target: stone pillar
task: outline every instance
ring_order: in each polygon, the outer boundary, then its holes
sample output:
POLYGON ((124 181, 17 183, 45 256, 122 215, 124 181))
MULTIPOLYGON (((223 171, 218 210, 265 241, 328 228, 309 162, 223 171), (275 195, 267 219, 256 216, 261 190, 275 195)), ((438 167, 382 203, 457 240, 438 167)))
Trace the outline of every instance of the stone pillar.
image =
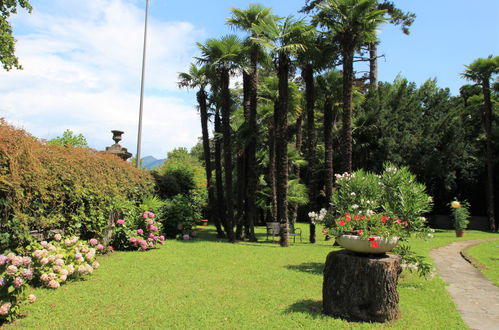
POLYGON ((398 308, 399 296, 397 290, 398 277, 402 270, 400 263, 400 256, 391 254, 373 255, 363 255, 345 250, 330 252, 325 263, 323 287, 323 312, 328 315, 355 321, 382 322, 393 320, 399 317, 400 312, 398 308))

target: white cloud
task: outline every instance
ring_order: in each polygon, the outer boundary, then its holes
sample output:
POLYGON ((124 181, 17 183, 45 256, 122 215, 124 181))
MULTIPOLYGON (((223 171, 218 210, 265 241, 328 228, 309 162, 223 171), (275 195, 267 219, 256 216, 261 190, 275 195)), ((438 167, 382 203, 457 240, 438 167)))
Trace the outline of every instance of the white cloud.
MULTIPOLYGON (((67 128, 86 136, 93 148, 101 149, 112 143, 110 129, 120 129, 126 131, 122 144, 135 154, 138 113, 143 34, 143 9, 137 8, 134 0, 96 0, 90 1, 68 0, 53 0, 50 8, 37 9, 30 15, 18 15, 14 23, 27 33, 17 36, 17 54, 25 70, 20 71, 0 72, 0 117, 5 117, 11 124, 22 126, 34 135, 43 138, 51 138, 62 133, 67 128)), ((148 47, 142 154, 164 157, 166 152, 177 146, 191 146, 195 144, 200 133, 197 113, 192 104, 193 98, 178 98, 179 93, 176 84, 178 72, 186 70, 196 51, 194 42, 202 38, 202 32, 188 22, 166 22, 150 17, 148 29, 148 47)))

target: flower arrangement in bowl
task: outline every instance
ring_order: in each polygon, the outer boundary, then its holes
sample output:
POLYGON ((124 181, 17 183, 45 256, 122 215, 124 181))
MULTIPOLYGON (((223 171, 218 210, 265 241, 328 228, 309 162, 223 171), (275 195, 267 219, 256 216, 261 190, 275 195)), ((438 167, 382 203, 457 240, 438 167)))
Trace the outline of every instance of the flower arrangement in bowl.
POLYGON ((380 175, 361 170, 336 176, 336 189, 333 195, 330 211, 323 209, 317 214, 313 212, 309 213, 312 223, 322 223, 324 227, 323 234, 336 237, 336 242, 345 248, 364 253, 385 253, 394 248, 399 239, 404 239, 414 234, 430 238, 432 230, 427 225, 423 214, 431 210, 432 204, 432 198, 426 194, 424 185, 417 182, 414 174, 406 167, 398 168, 388 162, 380 175))
POLYGON ((464 233, 464 230, 468 227, 470 215, 469 210, 469 205, 467 201, 460 202, 456 199, 450 203, 450 206, 454 224, 454 226, 456 233, 456 237, 462 237, 464 233))

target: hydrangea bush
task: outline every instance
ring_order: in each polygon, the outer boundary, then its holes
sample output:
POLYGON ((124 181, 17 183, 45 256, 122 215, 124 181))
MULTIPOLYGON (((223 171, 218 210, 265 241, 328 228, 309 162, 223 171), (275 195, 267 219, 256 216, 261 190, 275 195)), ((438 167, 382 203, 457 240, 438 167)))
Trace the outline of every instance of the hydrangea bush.
POLYGON ((143 251, 157 247, 158 244, 163 245, 165 241, 165 236, 160 235, 162 226, 156 219, 156 215, 149 211, 145 211, 141 215, 137 223, 131 220, 126 220, 120 219, 116 221, 115 228, 115 233, 113 239, 113 246, 120 250, 130 250, 137 249, 143 251))
MULTIPOLYGON (((10 253, 6 255, 0 255, 0 320, 11 321, 19 314, 19 305, 25 298, 25 294, 28 283, 33 277, 33 265, 30 257, 23 257, 10 253)), ((33 295, 29 295, 29 302, 33 302, 37 298, 33 295)))
POLYGON ((417 233, 423 236, 431 235, 431 229, 426 226, 426 219, 422 216, 431 210, 433 202, 431 197, 426 194, 425 186, 417 182, 414 174, 406 167, 398 168, 392 164, 387 163, 383 172, 379 175, 361 170, 336 176, 336 189, 333 195, 330 210, 323 209, 318 214, 314 212, 309 213, 312 223, 322 223, 325 228, 324 233, 335 237, 345 234, 352 234, 368 238, 379 236, 388 238, 395 237, 406 237, 413 233, 417 233))

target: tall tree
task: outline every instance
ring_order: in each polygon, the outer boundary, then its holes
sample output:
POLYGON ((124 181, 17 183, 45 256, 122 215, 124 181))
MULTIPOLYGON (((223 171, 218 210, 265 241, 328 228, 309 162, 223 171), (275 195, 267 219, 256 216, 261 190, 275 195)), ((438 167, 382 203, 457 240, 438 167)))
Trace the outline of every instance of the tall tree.
POLYGON ((377 9, 377 0, 325 0, 315 6, 317 13, 313 18, 313 22, 327 29, 338 43, 341 49, 343 72, 343 100, 341 153, 343 161, 343 170, 347 172, 352 172, 352 114, 353 102, 352 95, 354 79, 354 73, 353 69, 354 55, 361 45, 371 42, 376 42, 376 37, 375 30, 378 25, 385 20, 383 16, 386 11, 377 9))
POLYGON ((287 194, 288 184, 288 172, 289 168, 288 163, 287 147, 288 141, 288 127, 287 123, 289 94, 289 76, 292 57, 305 50, 305 46, 300 42, 305 34, 311 33, 310 29, 304 21, 297 21, 290 17, 285 18, 283 22, 279 24, 273 17, 268 19, 264 20, 254 27, 261 37, 253 39, 260 44, 268 48, 273 56, 279 82, 278 84, 279 96, 275 112, 275 136, 277 184, 277 218, 280 223, 281 231, 281 237, 280 242, 281 246, 285 247, 289 246, 288 234, 289 234, 287 194))
POLYGON ((232 144, 231 140, 232 130, 230 124, 232 101, 229 86, 230 80, 230 76, 235 73, 240 63, 244 48, 238 37, 234 35, 228 35, 218 39, 208 39, 205 44, 198 43, 202 56, 198 60, 203 63, 205 63, 214 69, 218 76, 218 81, 220 85, 223 141, 226 207, 226 218, 228 234, 228 238, 230 242, 235 242, 235 238, 233 229, 234 225, 233 182, 232 177, 232 144))
POLYGON ((194 89, 198 87, 197 96, 198 107, 200 114, 202 133, 203 154, 204 156, 207 183, 208 197, 208 217, 210 221, 215 223, 218 238, 224 237, 224 234, 221 225, 220 219, 217 213, 218 208, 214 207, 216 203, 215 196, 215 189, 212 178, 212 167, 209 135, 208 126, 208 116, 207 95, 206 88, 209 81, 207 73, 207 67, 202 67, 198 68, 195 64, 191 64, 189 68, 189 72, 179 73, 179 79, 178 84, 180 88, 194 89))
POLYGON ((25 9, 31 14, 32 8, 28 0, 1 0, 0 3, 0 61, 2 64, 4 69, 8 71, 13 68, 22 69, 22 67, 19 63, 18 59, 15 55, 15 43, 16 41, 12 35, 13 31, 11 24, 8 20, 11 14, 16 14, 18 6, 25 9))
POLYGON ((245 114, 249 135, 247 145, 244 151, 246 184, 245 185, 245 215, 247 230, 247 234, 250 241, 257 241, 254 230, 254 224, 257 218, 256 199, 256 194, 258 181, 258 176, 256 154, 256 149, 258 132, 257 119, 257 97, 258 67, 260 48, 259 44, 254 42, 254 38, 259 38, 258 32, 253 27, 262 21, 272 16, 270 7, 269 9, 257 4, 250 4, 246 10, 234 8, 231 9, 232 17, 227 20, 228 24, 239 29, 249 32, 250 36, 247 40, 250 48, 250 67, 243 69, 244 101, 245 114))
POLYGON ((496 231, 494 195, 494 162, 493 153, 492 130, 492 126, 493 116, 492 112, 491 91, 490 82, 493 76, 499 74, 499 56, 493 57, 491 54, 490 57, 477 59, 469 65, 465 65, 466 69, 462 74, 463 77, 476 83, 481 86, 484 99, 483 115, 484 127, 486 138, 487 180, 487 211, 489 223, 491 231, 496 231))

